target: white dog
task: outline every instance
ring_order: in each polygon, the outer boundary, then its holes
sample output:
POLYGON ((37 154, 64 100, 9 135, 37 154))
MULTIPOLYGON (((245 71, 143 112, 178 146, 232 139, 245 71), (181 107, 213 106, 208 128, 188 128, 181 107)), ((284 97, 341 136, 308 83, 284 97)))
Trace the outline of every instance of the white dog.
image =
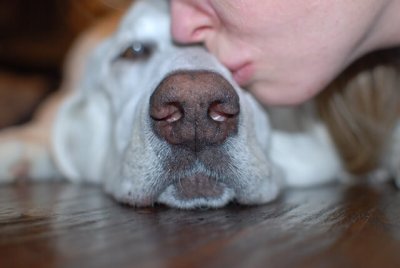
MULTIPOLYGON (((114 34, 97 45, 99 34, 93 32, 83 37, 71 54, 64 85, 60 94, 48 102, 39 113, 36 120, 29 125, 4 131, 0 136, 0 181, 11 181, 23 177, 35 180, 61 178, 76 182, 90 182, 102 184, 107 192, 119 201, 136 206, 148 206, 160 202, 178 208, 220 207, 232 201, 244 204, 263 204, 276 198, 283 186, 305 186, 329 182, 339 177, 345 171, 325 125, 317 119, 312 103, 300 108, 270 110, 270 115, 275 121, 284 120, 286 127, 292 119, 299 127, 292 130, 273 128, 266 112, 251 96, 236 85, 230 74, 217 60, 201 47, 178 47, 171 42, 167 0, 137 1, 124 17, 114 34), (97 47, 87 56, 95 43, 97 47)), ((393 163, 397 164, 399 156, 393 163)))

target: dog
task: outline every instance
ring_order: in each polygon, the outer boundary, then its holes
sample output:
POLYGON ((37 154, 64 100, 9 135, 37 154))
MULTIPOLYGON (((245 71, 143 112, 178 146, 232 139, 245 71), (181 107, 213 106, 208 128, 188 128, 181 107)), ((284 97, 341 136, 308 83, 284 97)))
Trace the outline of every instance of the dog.
MULTIPOLYGON (((38 112, 34 120, 27 125, 3 130, 0 134, 0 181, 5 183, 23 179, 36 181, 62 178, 72 182, 85 182, 99 184, 118 201, 137 207, 151 206, 158 203, 182 209, 205 208, 219 208, 231 202, 247 205, 263 204, 274 200, 285 187, 302 187, 332 182, 342 177, 354 177, 347 170, 337 140, 330 130, 334 124, 322 120, 317 100, 298 107, 286 108, 264 108, 251 95, 236 84, 228 70, 201 46, 178 46, 171 41, 169 25, 168 2, 164 0, 137 0, 119 20, 118 14, 82 36, 70 53, 61 90, 49 99, 38 112)), ((400 129, 397 120, 392 120, 388 133, 390 148, 385 148, 388 153, 379 165, 372 167, 361 175, 371 174, 375 177, 398 176, 400 155, 399 141, 400 129)), ((372 71, 358 74, 344 85, 362 83, 372 71)), ((394 69, 374 70, 373 72, 389 73, 394 69)), ((396 72, 391 79, 397 81, 396 72)))

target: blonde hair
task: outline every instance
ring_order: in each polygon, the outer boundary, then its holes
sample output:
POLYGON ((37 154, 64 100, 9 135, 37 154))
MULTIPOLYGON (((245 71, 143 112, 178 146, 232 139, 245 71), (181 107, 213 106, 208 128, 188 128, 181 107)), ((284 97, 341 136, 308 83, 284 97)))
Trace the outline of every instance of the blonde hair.
POLYGON ((394 126, 399 121, 400 107, 400 73, 399 69, 400 49, 394 49, 372 53, 357 61, 346 70, 317 97, 317 108, 322 119, 326 123, 331 135, 345 166, 349 172, 355 175, 363 175, 377 168, 380 163, 387 144, 391 139, 394 126))

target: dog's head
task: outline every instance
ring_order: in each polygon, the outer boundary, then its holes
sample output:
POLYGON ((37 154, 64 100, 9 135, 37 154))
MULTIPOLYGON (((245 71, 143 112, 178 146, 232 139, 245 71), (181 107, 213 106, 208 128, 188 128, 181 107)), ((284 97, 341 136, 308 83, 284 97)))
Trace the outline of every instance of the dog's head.
POLYGON ((178 47, 171 42, 167 1, 159 0, 137 2, 126 15, 116 33, 97 48, 88 64, 87 72, 78 92, 63 107, 57 120, 54 135, 56 156, 63 172, 72 179, 84 178, 94 181, 102 180, 107 190, 120 201, 137 206, 147 206, 157 202, 180 208, 207 207, 220 207, 233 200, 243 204, 259 204, 272 200, 279 192, 279 176, 267 156, 270 133, 269 123, 264 111, 250 95, 243 91, 234 83, 229 72, 211 55, 201 47, 178 47))

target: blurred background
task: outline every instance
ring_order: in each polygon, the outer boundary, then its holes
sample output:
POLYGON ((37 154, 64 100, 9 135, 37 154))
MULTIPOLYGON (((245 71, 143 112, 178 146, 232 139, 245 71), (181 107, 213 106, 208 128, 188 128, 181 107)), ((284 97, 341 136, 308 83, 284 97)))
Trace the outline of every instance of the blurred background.
POLYGON ((47 94, 57 89, 61 79, 62 65, 66 54, 76 36, 98 20, 124 5, 129 0, 42 0, 38 1, 26 0, 0 0, 0 128, 25 122, 30 119, 34 110, 47 94))

